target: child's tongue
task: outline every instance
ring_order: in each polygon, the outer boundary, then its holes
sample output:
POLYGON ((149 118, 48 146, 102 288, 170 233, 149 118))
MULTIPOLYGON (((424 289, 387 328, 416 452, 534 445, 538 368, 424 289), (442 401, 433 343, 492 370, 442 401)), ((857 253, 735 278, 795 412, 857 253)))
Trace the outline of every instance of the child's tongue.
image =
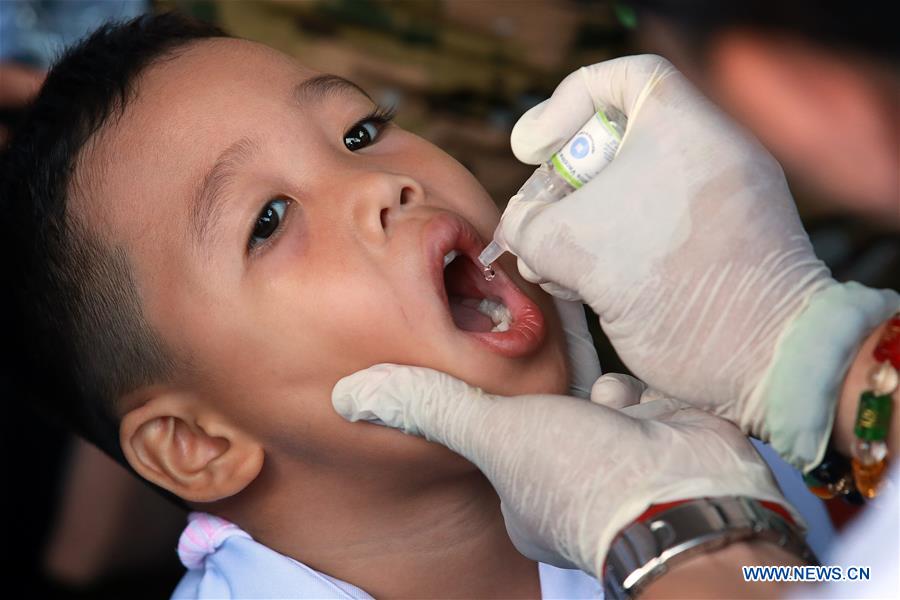
POLYGON ((455 324, 458 328, 466 331, 479 332, 490 332, 494 326, 491 318, 481 312, 477 308, 481 301, 477 299, 457 296, 449 296, 449 303, 450 311, 455 324))

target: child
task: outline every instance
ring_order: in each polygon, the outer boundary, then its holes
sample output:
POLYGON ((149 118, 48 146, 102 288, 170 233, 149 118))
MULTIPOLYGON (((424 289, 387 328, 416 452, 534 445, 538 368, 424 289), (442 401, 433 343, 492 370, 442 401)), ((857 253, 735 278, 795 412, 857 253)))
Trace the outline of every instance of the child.
POLYGON ((506 535, 496 493, 474 466, 442 447, 385 428, 346 422, 332 411, 330 390, 339 378, 375 363, 390 362, 434 367, 495 393, 565 392, 568 379, 563 332, 550 298, 521 280, 510 262, 488 283, 474 261, 498 221, 497 208, 463 166, 427 142, 390 124, 390 116, 350 81, 309 70, 272 49, 169 14, 104 28, 68 52, 49 75, 30 117, 4 158, 9 280, 16 297, 9 326, 22 346, 18 377, 43 406, 143 477, 201 513, 193 516, 179 548, 189 570, 175 597, 283 596, 521 597, 599 595, 599 583, 579 572, 539 565, 516 552, 506 535))

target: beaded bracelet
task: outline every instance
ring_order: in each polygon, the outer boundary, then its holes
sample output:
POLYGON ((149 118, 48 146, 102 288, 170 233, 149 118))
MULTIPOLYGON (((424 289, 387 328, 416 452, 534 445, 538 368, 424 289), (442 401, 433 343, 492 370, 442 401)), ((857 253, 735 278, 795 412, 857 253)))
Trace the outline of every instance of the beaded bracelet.
POLYGON ((873 353, 875 359, 878 363, 869 375, 870 388, 861 395, 854 431, 856 437, 852 450, 852 468, 856 487, 865 498, 872 498, 876 496, 886 467, 888 451, 886 441, 893 405, 892 395, 900 381, 900 312, 888 321, 884 332, 873 353))
POLYGON ((869 375, 868 389, 861 394, 854 429, 855 439, 851 451, 853 458, 849 461, 832 450, 828 451, 822 462, 804 477, 806 484, 815 495, 824 499, 830 499, 840 495, 855 505, 863 499, 876 497, 886 467, 888 451, 886 441, 893 405, 892 395, 900 383, 900 312, 889 319, 873 354, 877 364, 869 375))
POLYGON ((864 499, 857 491, 852 472, 851 461, 830 447, 821 462, 804 477, 804 481, 811 492, 818 497, 824 500, 829 500, 839 496, 851 504, 856 505, 864 503, 864 499))

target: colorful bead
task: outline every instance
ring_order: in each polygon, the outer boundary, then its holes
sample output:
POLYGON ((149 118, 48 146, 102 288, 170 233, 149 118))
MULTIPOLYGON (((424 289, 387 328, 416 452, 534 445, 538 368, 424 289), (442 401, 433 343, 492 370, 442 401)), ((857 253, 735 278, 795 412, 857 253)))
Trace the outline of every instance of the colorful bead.
POLYGON ((877 362, 881 362, 888 361, 895 369, 900 370, 900 313, 892 317, 887 323, 884 331, 874 351, 874 356, 877 362))
POLYGON ((823 500, 829 500, 837 496, 837 492, 829 487, 827 486, 818 486, 807 483, 807 487, 812 494, 819 498, 823 500))
POLYGON ((811 485, 829 485, 834 484, 841 480, 844 476, 850 472, 850 464, 849 460, 832 449, 828 448, 821 462, 806 475, 805 477, 811 485))
POLYGON ((852 463, 853 467, 854 479, 857 490, 865 497, 870 499, 876 496, 882 480, 887 461, 883 460, 875 462, 869 465, 864 464, 858 460, 854 459, 852 463))
POLYGON ((852 448, 853 460, 864 466, 870 466, 877 463, 885 461, 887 454, 887 446, 884 440, 869 441, 856 439, 852 448))
POLYGON ((847 493, 853 490, 853 480, 850 461, 830 448, 826 453, 821 463, 804 476, 804 481, 812 493, 818 497, 827 500, 847 493))
POLYGON ((804 480, 809 490, 817 497, 824 500, 829 500, 835 497, 848 494, 854 490, 854 480, 852 475, 848 470, 848 473, 833 483, 825 483, 817 481, 814 478, 804 477, 804 480))
POLYGON ((854 432, 857 438, 867 441, 885 440, 892 410, 892 399, 890 395, 877 395, 871 391, 866 391, 861 394, 854 432))
POLYGON ((890 395, 895 391, 900 383, 900 374, 889 362, 881 362, 870 372, 868 380, 873 392, 877 395, 890 395))

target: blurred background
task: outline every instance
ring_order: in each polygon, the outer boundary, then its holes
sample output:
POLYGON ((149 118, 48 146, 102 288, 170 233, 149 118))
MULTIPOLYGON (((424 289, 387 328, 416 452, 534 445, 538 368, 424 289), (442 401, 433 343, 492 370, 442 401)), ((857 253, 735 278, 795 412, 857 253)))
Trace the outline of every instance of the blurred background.
MULTIPOLYGON (((557 83, 575 68, 626 54, 658 51, 687 71, 698 64, 693 47, 670 28, 646 25, 630 3, 594 0, 161 0, 0 0, 0 145, 14 126, 56 53, 107 19, 120 19, 151 11, 176 10, 217 24, 233 35, 266 43, 319 70, 339 74, 358 83, 380 102, 399 106, 397 124, 434 142, 471 170, 501 208, 533 169, 516 161, 509 148, 509 133, 520 114, 549 96, 557 83)), ((33 420, 14 400, 6 398, 10 411, 3 424, 4 467, 12 475, 4 493, 14 527, 6 562, 17 581, 13 588, 35 595, 66 598, 95 597, 160 598, 168 596, 183 572, 174 551, 185 514, 145 488, 98 451, 46 426, 20 426, 33 420)), ((880 287, 900 288, 900 203, 894 220, 857 211, 851 205, 815 191, 788 169, 788 176, 802 216, 818 252, 840 279, 851 279, 880 287)), ((627 372, 596 327, 597 345, 605 371, 627 372)))

